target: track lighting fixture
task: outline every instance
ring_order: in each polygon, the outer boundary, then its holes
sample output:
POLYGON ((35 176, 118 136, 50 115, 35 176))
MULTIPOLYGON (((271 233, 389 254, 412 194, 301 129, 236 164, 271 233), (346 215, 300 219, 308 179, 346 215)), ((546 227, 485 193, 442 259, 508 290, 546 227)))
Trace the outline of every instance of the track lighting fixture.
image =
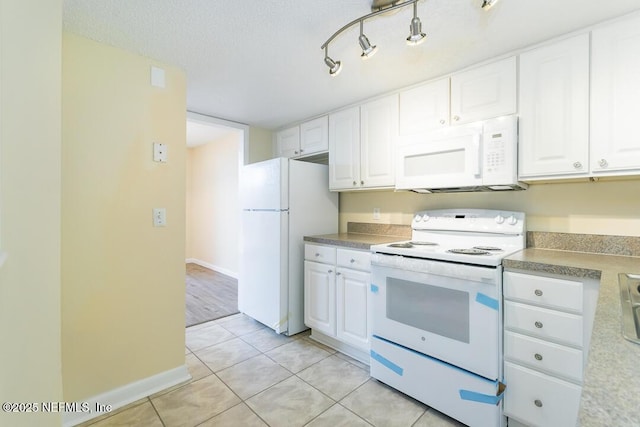
POLYGON ((410 35, 406 38, 408 45, 417 45, 422 43, 426 38, 426 34, 422 32, 422 25, 420 20, 417 16, 417 3, 413 2, 413 17, 410 24, 410 35))
POLYGON ((421 32, 421 23, 417 16, 417 8, 416 3, 421 0, 406 0, 402 2, 399 0, 373 0, 372 7, 373 12, 352 21, 341 28, 332 35, 321 47, 325 52, 324 62, 330 69, 330 75, 334 76, 338 74, 341 69, 341 65, 340 61, 334 61, 327 55, 327 49, 330 42, 340 34, 349 28, 356 24, 360 23, 360 34, 358 41, 362 51, 361 57, 364 59, 369 58, 375 54, 377 50, 377 46, 372 46, 368 39, 363 33, 363 25, 365 20, 384 13, 414 4, 414 17, 410 23, 411 33, 409 37, 412 38, 412 45, 418 44, 418 42, 424 39, 425 34, 421 32))
MULTIPOLYGON (((368 39, 363 32, 363 25, 365 20, 383 14, 411 5, 413 6, 413 17, 410 23, 410 33, 406 40, 410 46, 415 46, 422 43, 426 38, 426 34, 422 32, 422 25, 421 21, 417 15, 417 2, 421 0, 372 0, 372 12, 352 21, 345 25, 333 34, 321 47, 325 52, 324 62, 330 68, 329 75, 336 76, 341 70, 341 61, 335 61, 328 56, 328 45, 340 34, 354 25, 360 23, 360 33, 358 41, 362 51, 361 57, 365 59, 374 55, 377 50, 377 46, 372 46, 368 39)), ((483 0, 482 9, 488 10, 500 0, 483 0)))

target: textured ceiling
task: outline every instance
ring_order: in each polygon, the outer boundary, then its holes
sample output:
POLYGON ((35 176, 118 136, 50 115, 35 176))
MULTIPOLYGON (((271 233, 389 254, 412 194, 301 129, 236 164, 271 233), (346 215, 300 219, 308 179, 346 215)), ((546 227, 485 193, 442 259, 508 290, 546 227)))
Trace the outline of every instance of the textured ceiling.
POLYGON ((481 0, 423 0, 418 3, 418 13, 428 37, 426 42, 416 47, 408 47, 405 42, 413 7, 405 7, 393 15, 377 17, 365 23, 364 32, 379 49, 377 55, 366 61, 359 60, 358 26, 345 32, 331 43, 329 55, 343 64, 342 74, 334 78, 329 76, 320 47, 335 31, 350 21, 370 12, 371 0, 64 0, 64 29, 183 68, 187 75, 187 106, 190 111, 264 128, 273 129, 377 95, 451 72, 497 55, 530 45, 640 8, 639 0, 502 0, 487 12, 480 8, 481 0))

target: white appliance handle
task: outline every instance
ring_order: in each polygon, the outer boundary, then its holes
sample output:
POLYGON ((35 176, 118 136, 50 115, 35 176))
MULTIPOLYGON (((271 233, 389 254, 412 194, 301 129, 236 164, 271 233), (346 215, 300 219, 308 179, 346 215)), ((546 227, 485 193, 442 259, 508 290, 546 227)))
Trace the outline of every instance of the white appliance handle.
POLYGON ((480 135, 475 134, 473 137, 471 154, 472 156, 472 174, 475 176, 481 175, 480 174, 482 160, 480 154, 480 135))

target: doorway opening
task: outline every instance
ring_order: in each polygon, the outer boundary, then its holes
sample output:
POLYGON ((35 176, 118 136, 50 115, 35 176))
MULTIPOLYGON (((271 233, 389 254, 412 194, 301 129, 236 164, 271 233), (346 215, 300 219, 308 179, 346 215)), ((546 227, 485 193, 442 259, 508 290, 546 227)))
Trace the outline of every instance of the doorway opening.
POLYGON ((186 240, 185 245, 186 277, 186 327, 224 317, 238 312, 237 301, 237 285, 240 232, 239 216, 240 210, 238 196, 240 167, 245 163, 248 140, 248 126, 195 113, 187 112, 186 216, 186 240))

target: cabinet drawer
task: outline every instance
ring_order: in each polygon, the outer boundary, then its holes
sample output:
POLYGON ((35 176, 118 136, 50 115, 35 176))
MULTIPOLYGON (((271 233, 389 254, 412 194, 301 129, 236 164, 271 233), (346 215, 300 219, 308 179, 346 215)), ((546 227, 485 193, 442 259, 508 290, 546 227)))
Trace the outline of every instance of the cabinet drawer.
POLYGON ((505 359, 527 365, 530 367, 537 369, 575 381, 582 382, 583 376, 583 351, 560 345, 516 333, 505 331, 504 338, 504 351, 505 359))
POLYGON ((505 301, 504 310, 505 328, 528 334, 533 336, 579 347, 583 347, 583 321, 582 316, 547 309, 509 301, 505 301))
POLYGON ((504 272, 504 296, 508 299, 516 299, 554 308, 569 310, 578 313, 582 313, 583 307, 583 282, 566 280, 542 276, 531 275, 512 272, 504 272))
POLYGON ((337 265, 340 266, 359 270, 368 271, 371 269, 370 262, 371 253, 366 251, 350 250, 337 248, 337 265))
POLYGON ((325 246, 309 244, 305 244, 305 259, 307 260, 330 264, 335 264, 336 260, 336 248, 331 246, 325 246))
POLYGON ((504 399, 504 414, 534 427, 564 427, 576 425, 581 395, 581 387, 523 367, 505 362, 505 381, 507 386, 504 399))

